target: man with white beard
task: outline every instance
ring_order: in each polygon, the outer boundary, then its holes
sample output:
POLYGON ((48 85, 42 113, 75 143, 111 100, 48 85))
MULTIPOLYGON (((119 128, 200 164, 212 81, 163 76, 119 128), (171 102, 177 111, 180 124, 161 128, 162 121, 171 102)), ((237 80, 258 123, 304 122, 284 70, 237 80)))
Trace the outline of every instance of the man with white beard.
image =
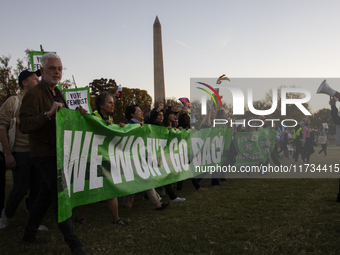
MULTIPOLYGON (((54 211, 54 216, 58 222, 58 200, 57 177, 56 140, 56 122, 55 117, 57 108, 67 107, 64 97, 56 86, 61 81, 63 67, 60 57, 53 53, 46 53, 41 60, 42 65, 41 69, 42 79, 36 86, 26 93, 22 101, 22 106, 20 110, 20 129, 22 133, 29 134, 30 155, 34 165, 40 172, 44 181, 39 194, 30 212, 30 217, 21 243, 25 246, 35 243, 36 239, 37 229, 51 203, 54 211)), ((64 236, 64 239, 74 254, 88 254, 83 249, 80 241, 74 231, 71 219, 71 218, 57 224, 59 229, 64 236)), ((85 115, 86 111, 80 107, 81 113, 85 115)))

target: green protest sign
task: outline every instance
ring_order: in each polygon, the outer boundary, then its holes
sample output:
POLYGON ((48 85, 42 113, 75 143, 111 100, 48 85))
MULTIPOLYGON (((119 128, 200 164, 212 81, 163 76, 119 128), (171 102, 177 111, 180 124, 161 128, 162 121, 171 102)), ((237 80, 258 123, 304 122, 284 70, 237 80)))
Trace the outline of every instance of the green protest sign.
POLYGON ((57 114, 57 156, 58 178, 58 192, 59 222, 63 221, 70 217, 75 206, 86 204, 135 193, 183 180, 199 174, 190 171, 190 165, 194 161, 201 164, 217 164, 223 162, 225 158, 224 151, 229 148, 232 133, 229 129, 217 128, 191 132, 191 130, 169 130, 165 127, 150 125, 129 124, 122 128, 118 125, 109 125, 98 117, 88 114, 81 116, 78 111, 62 108, 57 114), (195 148, 195 154, 191 148, 192 144, 195 148))
POLYGON ((267 128, 260 129, 260 131, 249 133, 238 132, 234 134, 234 142, 238 153, 235 166, 246 165, 254 165, 265 162, 271 159, 271 154, 274 148, 275 144, 275 139, 278 132, 271 130, 267 128))

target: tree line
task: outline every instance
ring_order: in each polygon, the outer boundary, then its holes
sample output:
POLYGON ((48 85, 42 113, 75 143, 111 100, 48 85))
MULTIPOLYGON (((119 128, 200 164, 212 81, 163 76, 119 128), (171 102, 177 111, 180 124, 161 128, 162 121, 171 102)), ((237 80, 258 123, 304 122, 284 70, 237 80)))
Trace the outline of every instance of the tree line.
MULTIPOLYGON (((4 56, 0 57, 0 105, 11 96, 20 93, 20 88, 18 84, 18 77, 21 71, 30 67, 29 54, 30 50, 26 48, 24 59, 17 59, 16 64, 14 68, 9 64, 11 56, 4 56), (27 66, 23 65, 26 61, 27 66)), ((152 102, 152 98, 147 91, 137 88, 132 89, 123 87, 123 97, 116 101, 113 118, 116 123, 125 121, 124 115, 126 106, 137 103, 145 114, 150 110, 152 102)), ((90 93, 90 102, 93 110, 95 98, 100 92, 105 91, 114 94, 118 88, 116 81, 113 79, 102 78, 96 79, 89 83, 90 93)), ((330 109, 324 108, 313 113, 310 117, 312 129, 320 129, 323 123, 328 123, 329 127, 329 134, 336 134, 336 127, 332 122, 330 115, 330 109)), ((254 108, 260 110, 270 109, 272 105, 272 90, 265 94, 265 99, 252 102, 254 108)), ((287 105, 287 115, 284 119, 291 119, 300 120, 306 118, 300 110, 294 105, 287 105)), ((278 90, 278 100, 276 110, 265 118, 269 119, 282 119, 281 112, 281 92, 282 86, 278 90)), ((201 121, 203 117, 200 111, 201 106, 199 100, 191 102, 192 108, 192 112, 197 122, 201 121)), ((170 98, 173 110, 181 113, 185 112, 183 105, 175 98, 170 98)), ((236 119, 233 115, 232 104, 223 103, 222 108, 225 109, 228 119, 236 119)), ((244 115, 238 115, 237 119, 255 119, 259 117, 253 115, 246 106, 244 115)), ((62 90, 73 87, 75 85, 68 79, 61 81, 62 90)), ((287 93, 287 98, 302 98, 305 96, 300 93, 287 93)), ((303 103, 304 107, 310 111, 310 107, 309 103, 303 103)), ((165 102, 165 109, 169 106, 165 102)))

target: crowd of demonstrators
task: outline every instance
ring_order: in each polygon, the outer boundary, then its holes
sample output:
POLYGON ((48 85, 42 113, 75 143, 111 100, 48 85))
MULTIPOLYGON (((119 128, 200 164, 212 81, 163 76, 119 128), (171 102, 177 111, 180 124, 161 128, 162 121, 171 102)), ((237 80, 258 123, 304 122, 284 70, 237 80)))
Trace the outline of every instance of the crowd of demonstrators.
MULTIPOLYGON (((6 205, 0 200, 2 215, 0 223, 0 229, 7 227, 9 220, 30 188, 29 207, 29 218, 21 243, 26 246, 35 243, 38 229, 49 206, 51 205, 57 222, 58 220, 57 166, 56 159, 56 124, 55 115, 58 108, 68 107, 62 94, 56 86, 62 77, 62 63, 60 57, 52 52, 42 56, 42 66, 41 71, 42 79, 39 83, 36 73, 25 70, 19 77, 19 84, 22 89, 22 94, 8 99, 0 109, 0 139, 4 148, 4 155, 0 154, 1 179, 0 184, 4 186, 4 168, 13 169, 13 189, 9 195, 6 205), (10 148, 7 138, 7 131, 13 114, 17 116, 17 129, 14 147, 10 148), (17 99, 22 106, 17 112, 13 111, 17 99), (6 160, 1 161, 1 155, 6 160)), ((294 160, 297 161, 300 153, 302 157, 302 161, 308 163, 311 155, 314 151, 309 119, 305 119, 292 130, 278 129, 278 140, 270 157, 276 165, 281 165, 280 161, 286 156, 289 160, 291 156, 287 146, 293 143, 295 147, 294 160), (282 151, 277 150, 279 144, 282 151)), ((172 109, 170 100, 168 103, 168 107, 165 111, 163 102, 153 109, 149 108, 145 117, 139 106, 135 104, 128 106, 125 110, 126 123, 120 123, 121 129, 126 125, 143 125, 143 123, 164 127, 164 130, 179 129, 190 129, 190 116, 185 112, 176 119, 177 112, 172 109)), ((109 125, 113 124, 112 116, 117 96, 103 91, 96 98, 94 115, 103 120, 109 125)), ((57 224, 71 250, 75 254, 89 254, 83 250, 81 242, 74 231, 71 218, 57 224)), ((147 197, 157 210, 162 210, 168 207, 171 202, 183 202, 186 198, 180 198, 175 194, 172 183, 164 186, 170 202, 166 203, 161 202, 162 198, 154 188, 145 191, 147 197)), ((214 119, 227 119, 225 110, 209 109, 201 122, 200 129, 212 128, 214 119)), ((115 224, 126 225, 119 217, 117 198, 110 198, 107 202, 115 224)), ((232 166, 236 163, 237 151, 232 139, 226 160, 223 165, 232 166)), ((86 211, 89 205, 83 205, 78 208, 77 222, 84 223, 86 211)), ((130 208, 133 206, 134 194, 123 197, 122 205, 130 208)), ((198 176, 190 180, 197 191, 208 191, 201 187, 199 183, 203 176, 198 176)), ((225 177, 214 173, 211 182, 212 186, 219 185, 220 181, 225 181, 225 177)), ((264 124, 260 129, 269 129, 264 117, 260 117, 264 124)), ((237 132, 245 132, 244 126, 238 125, 237 132)), ((322 152, 326 155, 327 143, 318 154, 322 152)), ((177 189, 181 190, 183 182, 177 182, 177 189)), ((79 110, 83 116, 87 112, 80 106, 79 110)), ((327 130, 323 129, 320 135, 327 136, 327 130)), ((332 105, 332 117, 335 118, 335 111, 332 105)), ((219 125, 223 128, 230 128, 226 125, 219 125)), ((335 121, 340 122, 339 116, 335 121)))
MULTIPOLYGON (((310 127, 310 121, 307 117, 306 119, 299 120, 294 128, 290 128, 283 126, 279 127, 278 126, 276 130, 277 134, 274 149, 271 155, 271 159, 275 165, 279 166, 283 164, 280 161, 286 158, 289 160, 294 159, 295 162, 298 162, 299 156, 301 155, 300 159, 302 163, 309 163, 310 157, 315 151, 314 148, 317 144, 315 140, 315 131, 312 131, 310 127)), ((268 128, 275 130, 275 124, 270 128, 265 121, 267 119, 263 116, 259 117, 259 121, 252 121, 254 126, 258 125, 259 127, 255 128, 251 128, 245 129, 242 125, 238 125, 235 132, 249 132, 260 131, 261 129, 268 128)), ((318 153, 318 157, 321 152, 325 152, 327 147, 328 142, 327 140, 326 144, 322 144, 323 149, 318 153)), ((327 129, 322 130, 320 136, 327 136, 327 129)), ((264 163, 260 163, 260 165, 266 165, 269 161, 264 163)), ((205 124, 200 126, 206 126, 205 124)))
MULTIPOLYGON (((6 168, 12 170, 13 183, 13 187, 8 197, 5 208, 3 204, 4 202, 2 197, 1 205, 2 209, 0 225, 0 229, 3 229, 7 227, 17 208, 26 195, 29 189, 29 197, 25 201, 27 211, 29 212, 38 195, 42 182, 40 174, 38 170, 33 164, 29 154, 30 154, 28 135, 20 132, 19 127, 20 122, 19 115, 21 103, 25 94, 39 82, 40 71, 34 72, 29 70, 25 70, 20 73, 18 82, 22 92, 16 96, 13 96, 7 99, 0 109, 0 138, 3 149, 3 154, 5 165, 2 163, 2 173, 5 173, 6 168), (13 118, 16 119, 15 134, 9 142, 8 135, 9 129, 13 118)), ((43 225, 39 226, 39 230, 49 230, 43 225)), ((5 186, 5 176, 2 175, 2 182, 4 188, 5 186)))
MULTIPOLYGON (((104 120, 108 123, 108 125, 114 124, 113 120, 111 117, 114 111, 114 98, 118 98, 118 95, 113 95, 107 92, 103 92, 95 98, 95 104, 96 110, 92 114, 104 120)), ((107 200, 109 209, 112 215, 114 223, 116 224, 123 225, 123 226, 127 224, 122 221, 119 217, 118 208, 118 202, 117 198, 112 198, 107 200)), ((78 216, 75 220, 81 224, 85 222, 85 214, 88 207, 88 205, 84 205, 79 207, 78 216)), ((124 123, 120 123, 121 128, 122 127, 126 126, 125 125, 124 123)))
MULTIPOLYGON (((42 56, 42 66, 40 70, 42 77, 40 83, 36 73, 26 70, 19 75, 19 83, 23 92, 17 96, 9 98, 2 106, 0 113, 0 137, 3 147, 2 159, 1 186, 2 194, 4 197, 5 183, 5 172, 6 168, 13 170, 13 188, 7 200, 6 207, 2 198, 0 229, 7 227, 9 220, 26 194, 28 189, 30 189, 29 203, 28 207, 29 217, 21 242, 24 247, 38 242, 36 238, 38 229, 47 230, 40 225, 50 205, 52 205, 55 219, 58 223, 58 205, 56 147, 56 123, 55 116, 57 109, 64 107, 69 108, 61 92, 56 86, 62 78, 62 63, 60 57, 52 52, 42 56), (17 116, 17 127, 14 147, 10 148, 7 138, 7 131, 12 117, 17 116)), ((114 99, 118 96, 103 92, 96 98, 94 115, 106 121, 108 125, 113 124, 112 116, 114 109, 114 99)), ((70 218, 57 224, 71 250, 75 254, 89 254, 83 250, 81 241, 80 241, 74 231, 72 222, 70 218)), ((127 124, 142 123, 143 119, 143 113, 137 105, 133 105, 126 109, 127 124)), ((145 192, 158 211, 165 209, 170 203, 161 203, 161 198, 154 188, 145 192)), ((125 223, 119 219, 117 198, 108 199, 108 204, 115 223, 125 226, 125 223)), ((167 112, 167 126, 172 129, 177 125, 174 112, 169 108, 167 112)), ((79 207, 77 221, 81 223, 85 222, 86 205, 79 207)), ((166 186, 171 201, 185 201, 185 199, 177 197, 173 191, 171 185, 166 186)), ((161 117, 158 112, 153 124, 165 126, 163 118, 164 111, 160 107, 161 117)), ((88 113, 80 106, 78 110, 83 115, 88 113)), ((133 196, 130 196, 130 202, 132 207, 133 196)))
MULTIPOLYGON (((63 66, 60 57, 53 53, 46 53, 41 60, 41 72, 42 78, 40 82, 26 93, 22 100, 22 105, 20 109, 20 131, 24 134, 29 134, 29 142, 30 156, 34 165, 40 172, 43 182, 41 186, 40 191, 30 211, 29 218, 21 243, 22 245, 27 246, 36 243, 36 237, 38 228, 44 217, 49 206, 52 205, 55 219, 58 223, 58 199, 57 176, 56 141, 56 121, 55 116, 57 108, 68 107, 60 90, 56 87, 62 77, 63 66)), ((65 241, 74 254, 89 254, 83 250, 81 242, 74 231, 71 217, 66 220, 57 224, 64 237, 65 241)), ((86 114, 85 110, 79 107, 80 114, 86 114)))
MULTIPOLYGON (((302 120, 299 120, 294 128, 279 127, 277 130, 276 147, 274 150, 279 160, 283 160, 285 157, 289 160, 291 160, 291 156, 297 163, 300 155, 301 155, 300 159, 302 163, 309 163, 310 157, 315 151, 314 148, 317 144, 314 138, 314 131, 311 130, 310 125, 310 119, 306 118, 302 120)), ((320 150, 319 155, 322 151, 326 150, 320 150)), ((323 136, 324 134, 322 131, 321 133, 323 136)))

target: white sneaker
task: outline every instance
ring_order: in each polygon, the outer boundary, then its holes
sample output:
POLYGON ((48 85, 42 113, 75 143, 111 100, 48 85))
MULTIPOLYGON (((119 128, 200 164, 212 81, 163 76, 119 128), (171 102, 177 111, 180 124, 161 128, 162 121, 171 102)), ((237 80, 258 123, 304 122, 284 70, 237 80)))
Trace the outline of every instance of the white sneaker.
POLYGON ((46 226, 42 225, 41 224, 38 228, 39 231, 49 231, 49 230, 46 226))
POLYGON ((6 215, 5 210, 5 208, 4 208, 1 215, 2 216, 0 224, 0 229, 3 229, 7 227, 9 223, 9 219, 6 215))
POLYGON ((172 200, 170 199, 171 202, 182 202, 186 200, 185 198, 176 197, 176 198, 172 200))

